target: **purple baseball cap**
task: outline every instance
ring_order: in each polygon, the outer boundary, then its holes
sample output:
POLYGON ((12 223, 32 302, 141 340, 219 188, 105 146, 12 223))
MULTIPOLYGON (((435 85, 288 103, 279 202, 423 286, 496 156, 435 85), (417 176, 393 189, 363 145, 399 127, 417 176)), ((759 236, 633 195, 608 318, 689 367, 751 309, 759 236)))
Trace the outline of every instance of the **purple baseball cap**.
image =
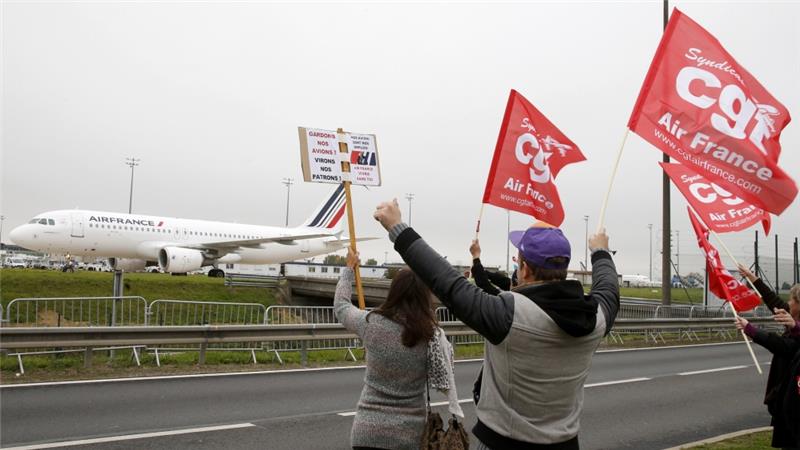
POLYGON ((569 242, 560 229, 551 227, 540 227, 534 226, 526 230, 514 231, 509 234, 509 240, 521 253, 523 258, 538 267, 549 269, 567 269, 571 256, 571 247, 569 242), (566 258, 566 262, 559 264, 553 263, 549 258, 560 257, 566 258))

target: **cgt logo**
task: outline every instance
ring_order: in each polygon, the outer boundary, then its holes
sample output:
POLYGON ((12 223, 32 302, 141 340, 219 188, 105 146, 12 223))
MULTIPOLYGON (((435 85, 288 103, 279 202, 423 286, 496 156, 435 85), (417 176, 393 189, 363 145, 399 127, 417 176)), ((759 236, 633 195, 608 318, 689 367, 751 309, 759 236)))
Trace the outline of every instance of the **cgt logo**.
POLYGON ((717 202, 719 198, 727 205, 732 206, 739 205, 745 201, 720 187, 714 183, 695 182, 689 185, 688 189, 698 201, 704 204, 711 204, 717 202))
POLYGON ((676 78, 676 91, 682 99, 699 108, 704 109, 710 108, 717 102, 719 111, 711 114, 710 121, 713 128, 726 135, 740 140, 747 137, 765 156, 768 152, 762 143, 776 132, 773 117, 781 114, 773 105, 757 103, 756 99, 748 98, 744 91, 735 84, 729 84, 723 87, 719 78, 711 72, 698 66, 705 66, 728 73, 744 83, 740 76, 727 61, 717 62, 701 56, 702 50, 691 47, 683 57, 695 62, 698 67, 687 66, 680 70, 676 78), (746 129, 751 122, 755 122, 748 136, 746 129), (705 94, 711 94, 716 93, 716 98, 705 94))
POLYGON ((535 128, 530 122, 529 118, 522 119, 521 127, 527 129, 527 132, 518 137, 515 148, 515 155, 517 160, 521 163, 529 166, 529 175, 532 182, 543 184, 549 182, 552 177, 548 161, 555 151, 558 151, 563 158, 572 147, 568 145, 560 143, 549 135, 543 139, 540 138, 535 128), (527 151, 526 144, 534 150, 533 154, 527 151))

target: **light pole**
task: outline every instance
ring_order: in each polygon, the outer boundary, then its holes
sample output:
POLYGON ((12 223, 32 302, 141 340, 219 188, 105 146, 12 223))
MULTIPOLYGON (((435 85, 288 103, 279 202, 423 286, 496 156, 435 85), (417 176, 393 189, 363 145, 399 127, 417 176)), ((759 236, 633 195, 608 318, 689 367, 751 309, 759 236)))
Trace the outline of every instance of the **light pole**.
POLYGON ((139 165, 140 159, 132 157, 127 157, 125 164, 129 166, 131 169, 130 193, 129 196, 129 208, 128 213, 131 214, 132 212, 132 196, 133 190, 134 172, 134 168, 139 165))
POLYGON ((406 192, 405 197, 408 201, 408 209, 409 207, 408 214, 408 224, 410 227, 412 222, 411 219, 412 216, 411 211, 411 202, 414 198, 414 194, 412 193, 407 193, 406 192))
POLYGON ((293 183, 293 179, 291 178, 283 178, 282 183, 286 186, 287 190, 286 211, 285 226, 288 227, 289 210, 290 196, 290 188, 293 183))
POLYGON ((585 254, 584 267, 584 271, 588 271, 588 223, 589 217, 588 215, 584 215, 585 227, 585 254))
POLYGON ((2 232, 3 224, 5 217, 4 215, 0 215, 0 245, 2 242, 2 232))
POLYGON ((650 232, 649 245, 649 280, 652 284, 653 281, 652 276, 652 234, 653 224, 648 224, 649 232, 650 232))

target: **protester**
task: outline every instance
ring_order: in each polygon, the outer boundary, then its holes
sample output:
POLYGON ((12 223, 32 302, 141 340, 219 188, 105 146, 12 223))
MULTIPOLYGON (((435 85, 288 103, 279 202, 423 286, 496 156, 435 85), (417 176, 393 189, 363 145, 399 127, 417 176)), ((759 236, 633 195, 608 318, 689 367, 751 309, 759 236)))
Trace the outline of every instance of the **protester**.
POLYGON ((347 267, 343 269, 335 293, 334 308, 337 319, 349 330, 357 334, 364 344, 368 356, 365 380, 351 432, 351 444, 354 449, 418 449, 426 418, 425 392, 429 341, 433 340, 436 322, 429 289, 412 271, 405 269, 398 272, 393 279, 386 301, 371 313, 357 309, 351 302, 352 286, 354 279, 354 269, 359 263, 357 253, 348 250, 347 267))
POLYGON ((472 257, 472 267, 471 272, 476 285, 489 294, 496 295, 503 291, 507 291, 511 289, 511 279, 498 273, 486 271, 480 262, 481 248, 478 239, 474 239, 471 244, 469 250, 472 257))
POLYGON ((800 425, 797 421, 797 396, 800 396, 800 379, 795 379, 794 368, 797 364, 794 360, 798 359, 800 354, 800 283, 791 288, 789 301, 785 302, 759 278, 744 266, 738 265, 740 274, 752 282, 767 306, 775 312, 774 320, 785 326, 785 332, 781 335, 756 328, 745 319, 737 316, 736 326, 755 342, 770 351, 773 355, 770 367, 764 401, 772 418, 770 423, 773 427, 772 446, 776 448, 793 449, 800 448, 800 425))
POLYGON ((379 204, 373 216, 386 228, 397 250, 408 265, 458 318, 486 338, 481 396, 476 408, 478 420, 473 430, 479 449, 578 449, 579 418, 583 404, 583 387, 589 371, 592 356, 604 335, 610 330, 619 307, 619 291, 616 271, 608 249, 608 238, 604 231, 589 239, 593 265, 593 285, 589 295, 585 295, 579 281, 565 279, 570 257, 570 244, 559 229, 533 227, 510 235, 511 242, 519 249, 519 286, 512 292, 504 292, 496 296, 488 294, 466 280, 412 229, 402 222, 398 203, 394 201, 379 204))

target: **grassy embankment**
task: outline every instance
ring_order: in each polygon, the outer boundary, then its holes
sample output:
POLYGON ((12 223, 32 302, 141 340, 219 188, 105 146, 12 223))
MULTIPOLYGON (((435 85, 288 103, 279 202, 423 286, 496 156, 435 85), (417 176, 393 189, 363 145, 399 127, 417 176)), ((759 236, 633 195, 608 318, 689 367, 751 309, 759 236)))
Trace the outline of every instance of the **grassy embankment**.
MULTIPOLYGON (((141 296, 149 302, 158 299, 215 301, 260 303, 268 306, 275 303, 274 291, 270 289, 247 287, 225 287, 222 278, 211 278, 203 275, 173 276, 167 274, 132 273, 124 275, 124 296, 141 296)), ((0 295, 3 307, 16 298, 29 297, 103 297, 112 295, 113 274, 106 272, 97 272, 81 271, 73 273, 64 273, 57 271, 26 269, 0 269, 0 295)))

